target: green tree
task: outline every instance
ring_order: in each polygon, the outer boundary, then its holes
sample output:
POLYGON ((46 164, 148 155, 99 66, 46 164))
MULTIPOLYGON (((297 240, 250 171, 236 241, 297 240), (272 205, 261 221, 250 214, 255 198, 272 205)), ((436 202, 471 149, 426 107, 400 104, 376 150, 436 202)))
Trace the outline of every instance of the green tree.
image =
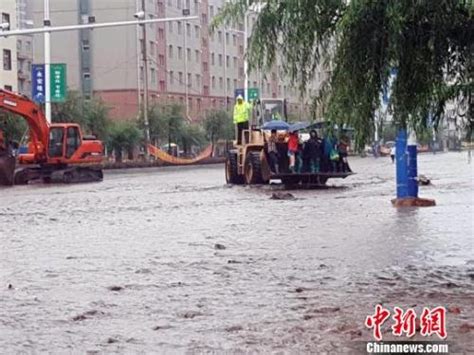
MULTIPOLYGON (((447 101, 459 97, 472 97, 474 68, 473 64, 474 2, 467 0, 445 0, 441 1, 421 0, 357 0, 347 1, 325 0, 267 0, 253 27, 247 55, 251 69, 259 68, 267 71, 275 64, 279 56, 283 57, 281 63, 284 73, 304 91, 320 68, 330 70, 330 77, 321 91, 318 102, 327 102, 326 117, 338 124, 346 123, 356 129, 356 141, 360 147, 373 135, 375 110, 380 107, 380 93, 388 85, 392 69, 396 68, 397 74, 392 85, 390 109, 398 127, 412 127, 419 131, 428 126, 428 117, 432 116, 437 127, 447 101)), ((242 21, 247 10, 259 2, 254 0, 235 0, 226 4, 210 28, 242 21)), ((469 121, 472 126, 472 104, 469 110, 469 121)))
POLYGON ((127 151, 129 160, 133 158, 133 150, 139 143, 143 139, 142 130, 140 130, 135 122, 129 121, 120 121, 112 124, 108 137, 107 144, 109 150, 115 152, 116 161, 121 162, 122 160, 122 154, 123 150, 127 151))
POLYGON ((28 130, 28 126, 26 121, 20 116, 9 113, 3 112, 0 115, 0 131, 4 131, 5 139, 8 141, 20 142, 22 138, 28 130))
POLYGON ((206 133, 207 139, 213 144, 220 139, 233 139, 234 133, 233 121, 228 112, 223 110, 217 111, 210 111, 206 116, 203 123, 204 129, 206 133))
POLYGON ((67 100, 63 103, 55 103, 52 107, 52 122, 65 123, 73 122, 79 124, 84 133, 89 134, 93 134, 99 138, 106 141, 109 130, 110 122, 108 115, 108 109, 101 99, 97 98, 93 98, 89 100, 85 100, 77 91, 72 91, 68 93, 67 100))

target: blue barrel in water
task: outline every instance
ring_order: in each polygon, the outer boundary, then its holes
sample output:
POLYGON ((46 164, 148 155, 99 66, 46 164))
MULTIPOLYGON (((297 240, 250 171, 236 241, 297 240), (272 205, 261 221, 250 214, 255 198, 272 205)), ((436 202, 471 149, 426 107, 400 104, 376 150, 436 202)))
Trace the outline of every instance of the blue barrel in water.
POLYGON ((408 158, 407 165, 408 175, 407 188, 409 197, 418 197, 418 192, 417 169, 417 145, 408 145, 407 148, 408 158))
POLYGON ((405 198, 409 196, 408 189, 408 180, 407 157, 406 151, 407 147, 407 134, 406 130, 400 129, 398 132, 396 140, 396 174, 397 194, 397 198, 405 198))

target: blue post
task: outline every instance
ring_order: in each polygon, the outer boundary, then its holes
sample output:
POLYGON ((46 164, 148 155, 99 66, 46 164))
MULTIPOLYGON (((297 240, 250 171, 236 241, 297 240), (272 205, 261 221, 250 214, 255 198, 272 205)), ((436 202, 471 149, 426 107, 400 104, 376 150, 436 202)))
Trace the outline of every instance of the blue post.
POLYGON ((407 145, 408 160, 407 164, 408 172, 408 196, 418 198, 418 193, 417 170, 417 145, 407 145))
POLYGON ((407 156, 406 152, 407 148, 407 131, 401 128, 398 132, 396 140, 396 174, 397 194, 397 198, 405 198, 409 196, 408 187, 408 171, 407 156))

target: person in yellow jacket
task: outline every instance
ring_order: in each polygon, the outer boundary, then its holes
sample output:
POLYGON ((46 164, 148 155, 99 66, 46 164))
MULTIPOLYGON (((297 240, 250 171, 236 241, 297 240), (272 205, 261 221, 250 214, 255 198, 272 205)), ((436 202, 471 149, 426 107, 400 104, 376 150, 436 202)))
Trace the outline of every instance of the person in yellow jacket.
POLYGON ((244 101, 242 96, 240 94, 237 98, 237 101, 234 107, 233 118, 234 123, 237 127, 237 144, 241 145, 242 141, 242 131, 249 128, 250 105, 244 101))

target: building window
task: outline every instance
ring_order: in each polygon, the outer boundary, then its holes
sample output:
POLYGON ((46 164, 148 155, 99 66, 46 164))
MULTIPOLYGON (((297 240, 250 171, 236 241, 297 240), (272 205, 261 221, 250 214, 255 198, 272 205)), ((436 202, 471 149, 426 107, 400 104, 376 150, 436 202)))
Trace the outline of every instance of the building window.
POLYGON ((206 84, 203 88, 203 92, 204 96, 209 96, 209 88, 206 84))
POLYGON ((267 93, 270 93, 271 89, 270 87, 270 83, 267 83, 267 93))
POLYGON ((196 74, 195 77, 196 82, 196 86, 199 88, 201 85, 201 79, 199 74, 196 74))
POLYGON ((226 33, 225 37, 226 35, 226 45, 229 45, 230 43, 230 37, 229 33, 226 33))
POLYGON ((155 43, 152 41, 150 41, 150 55, 153 56, 155 55, 155 43))
POLYGON ((211 81, 211 85, 212 89, 215 89, 215 76, 212 76, 211 81))
POLYGON ((5 71, 9 71, 12 70, 11 55, 11 51, 7 49, 3 49, 3 68, 5 71))
POLYGON ((203 71, 206 72, 209 70, 208 66, 208 62, 203 62, 203 71))
POLYGON ((195 37, 198 38, 200 37, 200 29, 198 25, 196 25, 195 28, 195 37))
POLYGON ((159 84, 160 88, 160 91, 165 91, 165 81, 161 80, 159 84))
POLYGON ((191 24, 187 23, 186 26, 186 30, 188 38, 189 37, 191 37, 191 24))
POLYGON ((219 88, 222 89, 223 89, 223 78, 221 77, 219 77, 219 88))
POLYGON ((190 61, 191 61, 191 49, 189 48, 186 49, 187 53, 187 60, 190 61))
POLYGON ((180 72, 178 74, 179 83, 182 84, 183 82, 183 74, 184 73, 180 72))
POLYGON ((174 83, 174 73, 175 72, 171 71, 169 73, 169 81, 170 85, 173 85, 174 83))
POLYGON ((229 67, 230 65, 230 58, 228 54, 226 57, 226 67, 229 67))
POLYGON ((214 8, 211 4, 210 9, 210 16, 211 18, 214 17, 214 8))
POLYGON ((178 34, 181 35, 182 33, 182 22, 178 21, 177 23, 178 25, 177 24, 178 28, 178 34))
POLYGON ((218 42, 221 43, 222 43, 222 32, 220 31, 218 31, 218 42))
MULTIPOLYGON (((150 20, 154 18, 154 15, 153 14, 149 14, 149 18, 150 20)), ((149 27, 152 28, 153 28, 154 24, 155 23, 149 23, 149 27)))
POLYGON ((182 47, 178 47, 178 59, 182 59, 182 47))
POLYGON ((156 77, 155 70, 156 69, 152 68, 150 69, 151 83, 151 84, 155 84, 156 82, 156 77))
POLYGON ((192 110, 193 106, 193 103, 192 98, 188 98, 188 105, 190 110, 192 110))
POLYGON ((255 80, 253 83, 253 87, 256 88, 257 88, 257 83, 255 80))
POLYGON ((171 20, 168 24, 168 29, 170 33, 173 33, 173 23, 171 20))
POLYGON ((190 88, 192 88, 192 77, 191 73, 189 73, 187 74, 188 86, 190 88))
POLYGON ((237 79, 234 79, 233 83, 234 81, 234 89, 237 89, 237 79))
POLYGON ((199 97, 197 100, 197 110, 200 111, 201 109, 201 100, 199 97))
POLYGON ((222 66, 223 62, 222 54, 219 54, 218 56, 218 60, 219 66, 222 66))
POLYGON ((244 54, 244 50, 243 45, 240 45, 239 47, 239 51, 240 55, 243 55, 244 54))
POLYGON ((2 19, 1 23, 6 23, 10 24, 10 15, 7 13, 2 13, 1 19, 2 19))
POLYGON ((233 45, 236 46, 237 44, 237 37, 234 33, 233 35, 233 45))
POLYGON ((233 60, 234 64, 234 68, 237 68, 238 66, 238 61, 237 57, 234 57, 233 60))
POLYGON ((161 28, 159 28, 158 31, 158 37, 160 40, 164 40, 164 30, 161 28))
POLYGON ((179 9, 181 9, 181 0, 176 0, 176 7, 179 9))
POLYGON ((227 87, 226 85, 226 88, 228 91, 230 87, 230 80, 231 79, 227 78, 226 83, 227 87))
POLYGON ((8 91, 13 91, 13 89, 11 85, 4 85, 4 89, 8 91))
POLYGON ((199 50, 195 50, 195 59, 197 63, 200 61, 200 54, 199 50))
POLYGON ((211 65, 215 65, 215 53, 211 53, 211 65))
POLYGON ((172 59, 173 57, 173 46, 171 45, 169 45, 168 50, 169 58, 172 59))
POLYGON ((160 66, 164 66, 165 64, 165 59, 164 55, 159 55, 159 64, 160 66))
POLYGON ((244 69, 245 68, 241 67, 239 69, 239 76, 242 77, 244 76, 244 69))
POLYGON ((207 25, 208 21, 207 18, 207 14, 202 14, 202 23, 203 25, 207 25))

